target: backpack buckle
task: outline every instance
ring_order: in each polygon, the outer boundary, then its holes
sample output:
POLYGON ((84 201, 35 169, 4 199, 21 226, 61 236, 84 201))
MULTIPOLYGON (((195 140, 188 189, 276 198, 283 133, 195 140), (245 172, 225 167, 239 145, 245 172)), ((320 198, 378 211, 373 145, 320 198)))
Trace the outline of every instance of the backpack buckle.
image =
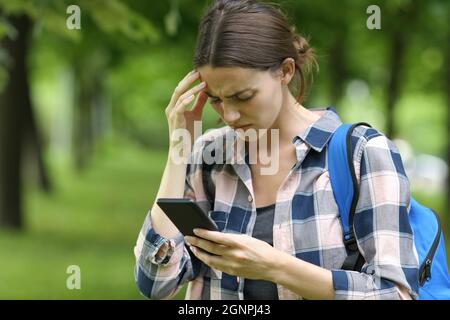
POLYGON ((352 228, 349 232, 344 235, 344 241, 343 241, 346 248, 351 251, 358 251, 358 249, 356 239, 354 235, 353 229, 352 228))

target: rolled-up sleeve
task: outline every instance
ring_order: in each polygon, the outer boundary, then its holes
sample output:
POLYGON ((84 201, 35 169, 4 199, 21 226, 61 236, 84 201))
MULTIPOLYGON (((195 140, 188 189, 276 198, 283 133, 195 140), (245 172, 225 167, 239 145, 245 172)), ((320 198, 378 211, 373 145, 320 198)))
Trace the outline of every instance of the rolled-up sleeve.
POLYGON ((360 194, 354 219, 354 228, 358 247, 366 262, 361 271, 332 270, 332 276, 336 299, 402 299, 402 292, 408 292, 412 299, 417 299, 418 285, 418 260, 413 238, 413 234, 408 218, 410 199, 409 181, 405 173, 400 155, 394 143, 373 129, 368 129, 369 136, 363 137, 364 143, 360 143, 361 150, 359 154, 360 160, 360 194))
MULTIPOLYGON (((139 233, 134 252, 136 260, 135 271, 135 280, 140 291, 145 297, 152 299, 166 299, 175 295, 185 283, 195 278, 199 269, 197 260, 193 259, 186 247, 182 234, 178 233, 174 238, 166 238, 157 233, 152 226, 150 212, 149 210, 143 225, 139 233)), ((184 196, 195 200, 195 193, 191 185, 190 179, 192 175, 190 166, 188 165, 185 185, 184 196)))
POLYGON ((183 236, 180 234, 173 238, 167 239, 156 233, 150 224, 148 216, 140 233, 134 251, 136 259, 135 272, 135 280, 140 292, 146 297, 152 299, 166 299, 173 296, 181 289, 182 285, 193 278, 193 273, 192 266, 190 262, 190 256, 185 247, 183 236))

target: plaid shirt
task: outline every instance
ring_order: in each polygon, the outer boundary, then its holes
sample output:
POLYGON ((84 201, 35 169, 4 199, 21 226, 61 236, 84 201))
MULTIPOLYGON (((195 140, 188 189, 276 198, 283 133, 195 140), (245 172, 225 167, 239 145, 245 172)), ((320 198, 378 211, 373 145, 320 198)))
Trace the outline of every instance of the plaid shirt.
MULTIPOLYGON (((327 143, 341 122, 333 108, 310 110, 321 114, 319 119, 293 139, 296 150, 297 162, 278 191, 274 216, 273 235, 273 247, 303 260, 330 270, 335 291, 335 299, 398 299, 402 297, 399 288, 408 291, 412 298, 417 298, 418 259, 408 218, 410 196, 409 183, 403 167, 400 155, 395 145, 377 130, 365 126, 357 127, 352 136, 353 156, 360 193, 355 215, 354 226, 358 247, 366 262, 361 272, 340 270, 347 254, 344 244, 338 209, 330 184, 327 160, 327 143)), ((152 299, 170 298, 188 281, 186 299, 243 299, 244 279, 236 277, 208 267, 189 252, 181 234, 171 239, 166 239, 155 232, 147 215, 134 249, 136 258, 135 279, 142 294, 152 299), (155 255, 161 249, 160 255, 155 255)), ((208 132, 195 142, 187 172, 184 195, 193 199, 207 210, 222 232, 252 234, 256 215, 250 167, 247 162, 236 161, 210 165, 200 164, 204 150, 221 136, 234 133, 228 126, 208 132)), ((279 299, 302 299, 298 295, 277 284, 279 299)), ((233 160, 239 160, 241 152, 236 152, 233 160)))

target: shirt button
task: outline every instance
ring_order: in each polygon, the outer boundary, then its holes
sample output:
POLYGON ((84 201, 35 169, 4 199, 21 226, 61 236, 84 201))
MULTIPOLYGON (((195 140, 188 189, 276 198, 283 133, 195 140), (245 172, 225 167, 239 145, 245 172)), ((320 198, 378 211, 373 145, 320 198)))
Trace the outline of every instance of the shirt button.
POLYGON ((253 199, 251 195, 248 196, 248 201, 251 202, 253 201, 253 199))

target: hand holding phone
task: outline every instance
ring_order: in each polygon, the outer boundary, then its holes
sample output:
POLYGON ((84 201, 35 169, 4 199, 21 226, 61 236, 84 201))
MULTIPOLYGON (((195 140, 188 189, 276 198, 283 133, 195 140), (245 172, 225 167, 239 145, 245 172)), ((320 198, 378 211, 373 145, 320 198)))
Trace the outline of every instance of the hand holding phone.
POLYGON ((184 236, 195 236, 192 229, 199 228, 215 231, 220 231, 215 223, 199 206, 196 202, 188 198, 160 198, 155 201, 168 217, 184 236))

